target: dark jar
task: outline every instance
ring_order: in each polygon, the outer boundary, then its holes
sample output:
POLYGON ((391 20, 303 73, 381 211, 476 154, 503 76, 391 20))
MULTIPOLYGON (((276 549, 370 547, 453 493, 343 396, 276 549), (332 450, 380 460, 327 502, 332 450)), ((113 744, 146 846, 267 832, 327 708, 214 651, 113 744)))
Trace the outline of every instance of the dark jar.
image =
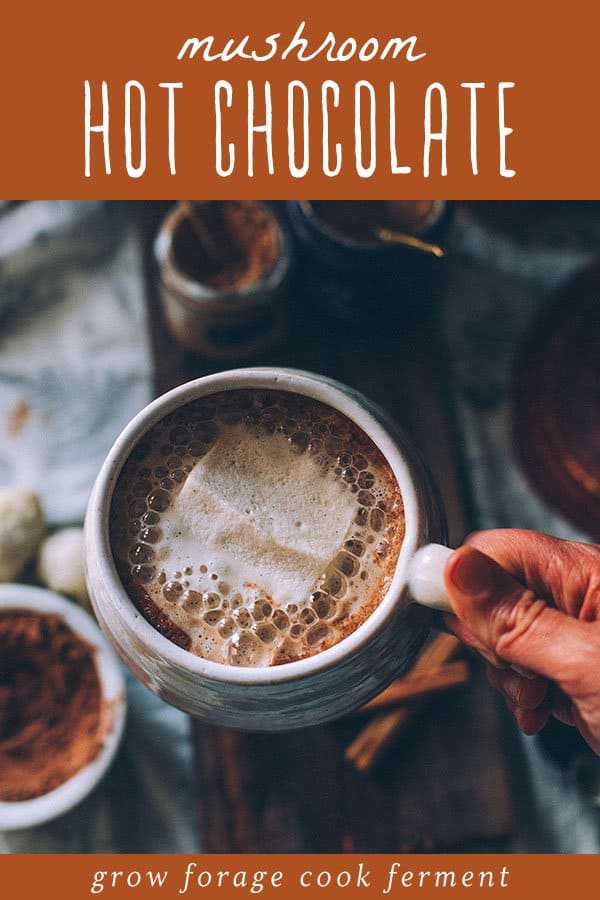
MULTIPOLYGON (((333 227, 318 214, 316 204, 323 201, 288 201, 287 210, 296 243, 299 262, 298 278, 307 300, 337 318, 354 325, 384 328, 390 320, 412 316, 430 307, 439 290, 444 268, 444 247, 453 213, 453 203, 446 201, 433 201, 430 213, 419 230, 413 230, 408 237, 415 243, 411 246, 362 235, 356 237, 333 227), (439 254, 425 248, 430 244, 439 254)), ((330 201, 341 205, 349 201, 330 201)))

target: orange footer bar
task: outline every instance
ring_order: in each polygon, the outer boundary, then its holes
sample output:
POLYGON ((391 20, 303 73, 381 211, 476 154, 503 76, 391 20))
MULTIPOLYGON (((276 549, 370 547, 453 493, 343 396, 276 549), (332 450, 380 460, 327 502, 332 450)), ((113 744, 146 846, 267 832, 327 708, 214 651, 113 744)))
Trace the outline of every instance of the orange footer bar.
POLYGON ((228 900, 252 896, 313 899, 318 898, 378 898, 422 900, 446 897, 499 897, 529 900, 533 897, 563 898, 576 892, 579 900, 595 897, 600 876, 600 856, 477 854, 397 854, 268 854, 162 855, 137 854, 41 855, 8 855, 0 858, 0 896, 8 898, 24 896, 31 900, 75 900, 92 895, 113 898, 172 900, 206 898, 228 900))

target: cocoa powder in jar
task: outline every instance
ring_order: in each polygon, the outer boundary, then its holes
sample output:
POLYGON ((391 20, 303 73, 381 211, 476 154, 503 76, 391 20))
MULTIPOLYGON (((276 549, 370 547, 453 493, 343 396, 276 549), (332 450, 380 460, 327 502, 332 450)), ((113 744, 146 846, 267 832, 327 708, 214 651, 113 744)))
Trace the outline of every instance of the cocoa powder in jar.
POLYGON ((263 205, 254 201, 209 201, 202 203, 187 203, 185 207, 188 213, 177 225, 173 237, 173 264, 189 277, 218 291, 238 291, 257 281, 273 268, 280 251, 278 226, 274 215, 263 205))

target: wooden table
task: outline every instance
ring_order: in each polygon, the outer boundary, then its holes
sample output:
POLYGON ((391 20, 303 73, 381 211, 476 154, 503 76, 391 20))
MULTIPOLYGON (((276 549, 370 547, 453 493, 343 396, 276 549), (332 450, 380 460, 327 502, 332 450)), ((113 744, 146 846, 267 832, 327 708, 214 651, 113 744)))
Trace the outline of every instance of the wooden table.
MULTIPOLYGON (((427 712, 373 775, 360 775, 343 759, 343 752, 359 726, 354 719, 290 734, 254 735, 194 723, 197 769, 197 807, 202 846, 206 851, 303 850, 331 851, 454 848, 479 842, 491 847, 509 836, 512 829, 512 809, 504 749, 504 726, 495 696, 478 673, 469 685, 428 703, 427 712)), ((469 529, 469 504, 461 474, 462 462, 450 400, 444 350, 434 310, 407 324, 384 328, 377 334, 351 331, 327 319, 297 291, 293 297, 288 334, 282 345, 255 362, 260 364, 283 365, 320 372, 355 387, 383 406, 401 425, 421 451, 436 480, 446 507, 451 542, 458 544, 469 529)), ((158 303, 149 249, 147 259, 149 308, 158 394, 184 381, 212 371, 203 360, 181 350, 169 336, 158 303)), ((143 233, 150 237, 157 207, 149 207, 143 233)))

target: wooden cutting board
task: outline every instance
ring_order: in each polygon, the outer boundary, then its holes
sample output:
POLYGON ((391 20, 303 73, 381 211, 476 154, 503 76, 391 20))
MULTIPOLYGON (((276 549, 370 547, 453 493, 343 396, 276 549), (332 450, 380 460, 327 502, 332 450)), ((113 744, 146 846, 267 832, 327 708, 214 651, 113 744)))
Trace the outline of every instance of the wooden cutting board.
MULTIPOLYGON (((378 851, 423 848, 450 849, 480 842, 487 847, 498 846, 512 833, 513 818, 506 757, 504 750, 506 721, 478 666, 470 684, 429 702, 405 735, 372 775, 360 775, 342 758, 360 723, 355 719, 289 734, 255 735, 193 723, 196 752, 196 797, 202 846, 207 851, 337 851, 368 850, 378 851)), ((309 305, 298 289, 293 298, 288 334, 283 344, 257 363, 302 368, 323 373, 359 389, 392 414, 419 447, 436 480, 446 507, 451 541, 458 544, 468 529, 469 506, 464 490, 454 422, 448 396, 448 378, 434 310, 412 322, 385 326, 378 334, 350 332, 309 305)), ((203 360, 180 350, 168 335, 157 300, 155 274, 147 252, 148 297, 158 393, 211 370, 203 360)), ((148 220, 143 230, 148 245, 154 223, 148 220)))
POLYGON ((410 730, 373 773, 363 775, 343 760, 343 753, 360 726, 355 719, 281 735, 251 735, 194 723, 197 777, 196 801, 203 848, 208 851, 393 851, 415 849, 449 849, 480 844, 499 847, 511 831, 512 813, 502 749, 504 736, 496 701, 479 673, 469 685, 430 702, 410 730))

